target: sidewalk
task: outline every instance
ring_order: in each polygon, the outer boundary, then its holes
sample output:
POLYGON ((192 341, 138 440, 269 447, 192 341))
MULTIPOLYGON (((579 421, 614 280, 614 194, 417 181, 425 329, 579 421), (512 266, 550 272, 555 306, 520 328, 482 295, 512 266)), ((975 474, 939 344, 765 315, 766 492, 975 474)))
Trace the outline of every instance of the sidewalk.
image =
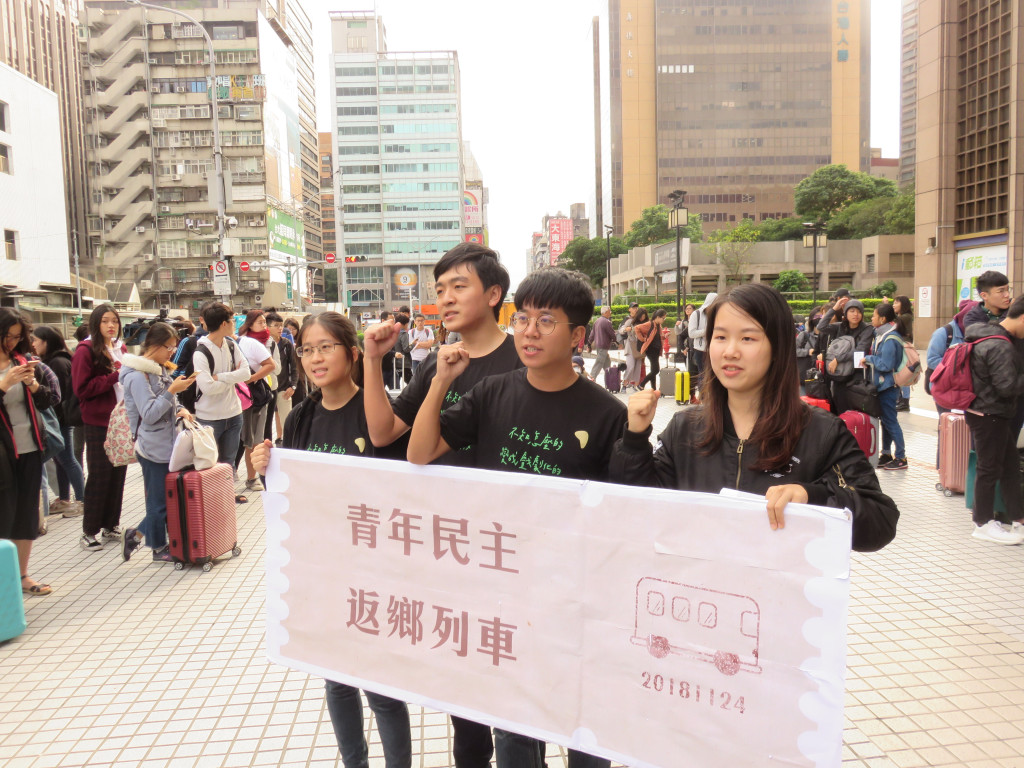
MULTIPOLYGON (((28 631, 0 647, 0 763, 7 768, 98 766, 174 767, 271 766, 341 768, 334 736, 324 705, 322 680, 267 663, 263 651, 264 516, 259 498, 238 508, 240 557, 219 561, 210 573, 153 564, 146 548, 125 565, 113 544, 97 554, 79 550, 80 519, 54 518, 33 552, 31 574, 55 587, 52 596, 27 600, 28 631)), ((854 554, 851 588, 844 766, 1024 768, 1024 547, 1002 547, 972 540, 970 516, 960 496, 947 499, 934 490, 935 426, 920 392, 912 398, 913 412, 899 416, 907 431, 910 470, 880 473, 882 486, 898 502, 902 515, 896 540, 879 554, 854 554)), ((415 766, 450 766, 451 732, 446 715, 412 706, 415 766)), ((141 474, 135 465, 129 470, 122 521, 134 525, 144 513, 141 474)), ((677 409, 667 397, 658 405, 655 436, 677 409)), ((383 766, 377 732, 370 728, 372 766, 383 766)), ((563 768, 563 750, 550 746, 548 766, 563 768)))

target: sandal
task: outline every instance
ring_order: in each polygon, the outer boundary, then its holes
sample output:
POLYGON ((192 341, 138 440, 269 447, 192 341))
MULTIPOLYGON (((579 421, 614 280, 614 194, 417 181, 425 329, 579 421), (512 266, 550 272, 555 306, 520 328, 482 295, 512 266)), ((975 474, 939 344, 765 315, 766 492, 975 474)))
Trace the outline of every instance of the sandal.
POLYGON ((243 495, 235 495, 235 504, 243 504, 248 503, 248 498, 243 495))
POLYGON ((28 586, 24 584, 24 580, 30 577, 26 575, 21 577, 23 583, 22 586, 23 593, 31 595, 42 596, 50 594, 53 590, 49 585, 36 583, 28 586))

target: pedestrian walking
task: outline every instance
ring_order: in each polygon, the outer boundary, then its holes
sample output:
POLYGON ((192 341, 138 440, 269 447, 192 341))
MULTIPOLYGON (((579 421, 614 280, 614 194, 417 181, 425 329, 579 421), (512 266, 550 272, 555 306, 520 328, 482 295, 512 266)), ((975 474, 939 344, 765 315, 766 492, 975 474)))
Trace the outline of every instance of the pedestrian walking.
POLYGON ((615 331, 610 319, 611 315, 611 306, 603 305, 598 318, 594 323, 592 335, 592 345, 595 352, 595 360, 589 375, 592 380, 596 380, 599 373, 611 367, 610 351, 615 343, 615 331))

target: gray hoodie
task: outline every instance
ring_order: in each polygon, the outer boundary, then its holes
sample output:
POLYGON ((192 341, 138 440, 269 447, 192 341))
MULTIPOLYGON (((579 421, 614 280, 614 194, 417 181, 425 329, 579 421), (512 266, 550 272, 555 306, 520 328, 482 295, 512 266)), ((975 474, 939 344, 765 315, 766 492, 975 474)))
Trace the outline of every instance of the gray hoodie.
POLYGON ((708 293, 700 308, 692 313, 689 322, 689 338, 693 340, 693 348, 698 351, 702 352, 706 350, 706 330, 707 320, 706 316, 707 308, 717 299, 718 293, 708 293))
POLYGON ((176 435, 175 419, 178 408, 176 396, 166 391, 172 380, 169 371, 164 370, 154 361, 136 355, 124 355, 119 379, 124 389, 126 407, 132 431, 136 438, 136 452, 144 458, 157 463, 168 463, 176 435))

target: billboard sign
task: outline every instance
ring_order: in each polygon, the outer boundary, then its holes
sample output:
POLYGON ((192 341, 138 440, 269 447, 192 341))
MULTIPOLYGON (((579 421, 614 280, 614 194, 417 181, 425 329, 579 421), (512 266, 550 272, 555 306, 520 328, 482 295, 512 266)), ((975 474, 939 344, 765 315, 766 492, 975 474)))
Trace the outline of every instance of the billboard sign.
POLYGON ((290 215, 273 207, 269 207, 267 213, 267 221, 270 256, 301 258, 303 254, 303 226, 301 221, 290 215))
POLYGON ((573 238, 573 225, 571 219, 564 217, 555 217, 549 219, 548 223, 549 233, 549 248, 550 264, 555 265, 558 259, 569 243, 573 238))
POLYGON ((1007 270, 1007 244, 998 244, 960 250, 957 252, 956 297, 957 302, 967 299, 980 301, 980 297, 975 287, 977 278, 986 271, 992 270, 1001 272, 1005 274, 1007 270))
POLYGON ((266 194, 281 201, 300 200, 302 193, 298 111, 298 79, 296 54, 288 49, 263 15, 259 14, 258 24, 261 67, 264 71, 263 80, 267 86, 267 96, 264 106, 264 118, 263 122, 266 178, 266 194))
POLYGON ((480 228, 483 226, 482 193, 482 185, 478 183, 468 182, 463 195, 463 204, 464 226, 468 228, 480 228))

